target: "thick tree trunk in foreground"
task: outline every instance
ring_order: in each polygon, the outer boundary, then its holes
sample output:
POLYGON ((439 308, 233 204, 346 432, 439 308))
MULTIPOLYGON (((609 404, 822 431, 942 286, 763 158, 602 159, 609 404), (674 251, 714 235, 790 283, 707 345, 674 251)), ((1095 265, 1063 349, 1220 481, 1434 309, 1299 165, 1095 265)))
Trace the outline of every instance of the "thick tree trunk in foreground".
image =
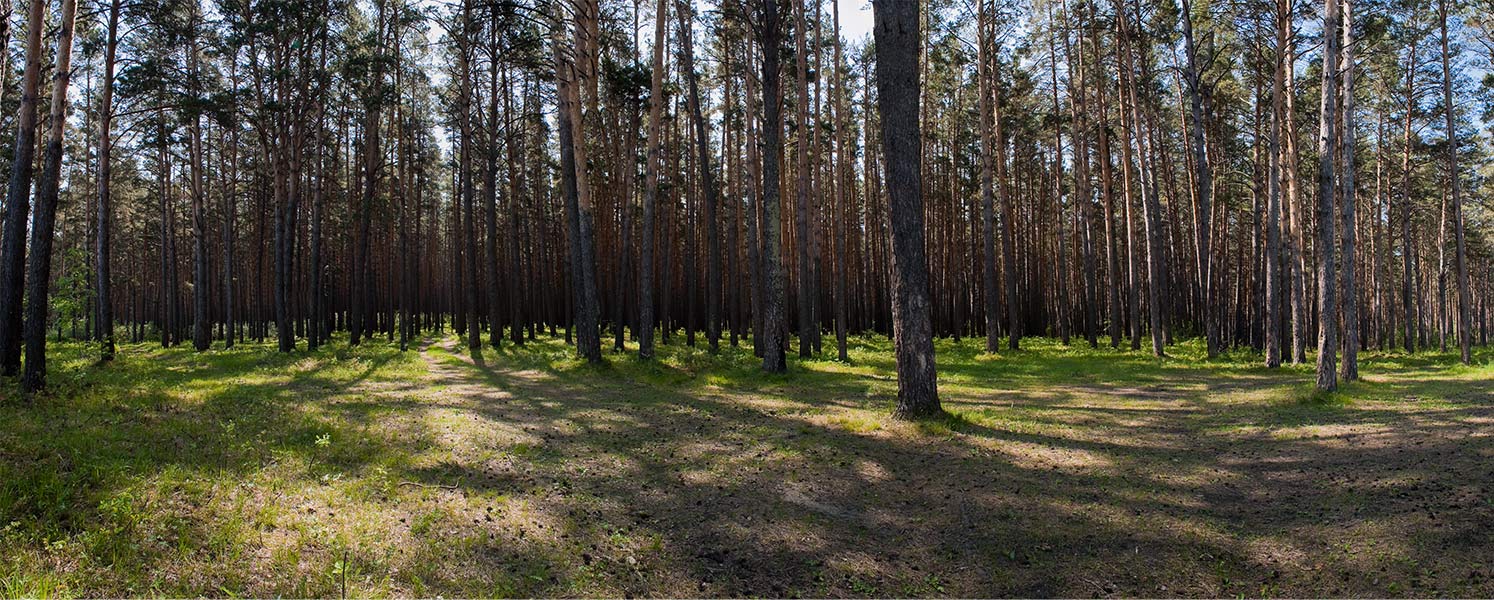
POLYGON ((877 87, 881 120, 882 144, 886 164, 892 228, 894 285, 894 327, 899 391, 896 415, 901 418, 922 418, 942 414, 937 392, 927 265, 925 254, 923 224, 924 218, 919 160, 922 150, 919 116, 918 46, 920 35, 918 3, 898 0, 878 0, 874 5, 877 87))
POLYGON ((759 35, 762 54, 761 73, 764 126, 761 147, 765 150, 761 180, 763 184, 761 228, 764 296, 762 332, 763 348, 762 368, 765 372, 780 373, 786 371, 784 306, 785 285, 782 258, 782 229, 780 207, 780 143, 782 135, 780 84, 780 49, 783 27, 777 0, 758 0, 762 5, 759 35))
POLYGON ((0 247, 0 372, 5 376, 15 376, 20 370, 26 237, 34 163, 40 73, 42 54, 41 42, 45 9, 45 0, 32 0, 28 8, 26 62, 23 74, 15 150, 7 193, 3 237, 0 247))

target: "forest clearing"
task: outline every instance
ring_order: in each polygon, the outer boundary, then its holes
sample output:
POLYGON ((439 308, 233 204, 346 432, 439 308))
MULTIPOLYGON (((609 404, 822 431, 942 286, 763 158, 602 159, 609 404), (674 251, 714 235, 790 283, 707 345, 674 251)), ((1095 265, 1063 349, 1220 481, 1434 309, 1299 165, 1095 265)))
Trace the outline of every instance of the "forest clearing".
POLYGON ((560 339, 541 338, 472 364, 454 337, 434 338, 408 354, 381 340, 288 356, 260 343, 204 354, 131 344, 108 366, 96 367, 82 343, 58 348, 67 370, 54 396, 31 407, 0 407, 0 505, 12 510, 0 540, 0 594, 11 597, 244 595, 256 597, 509 596, 1489 596, 1494 590, 1487 548, 1494 526, 1489 465, 1494 463, 1494 372, 1483 354, 1480 367, 1458 367, 1456 354, 1368 353, 1364 378, 1326 399, 1315 395, 1307 367, 1267 369, 1250 355, 1204 360, 1198 344, 1182 345, 1170 360, 1033 338, 1023 351, 986 356, 975 339, 937 345, 946 418, 916 423, 890 418, 896 392, 891 344, 883 338, 852 338, 850 362, 794 359, 788 375, 762 375, 750 352, 666 345, 652 364, 619 357, 597 367, 574 358, 560 339))
POLYGON ((0 0, 0 320, 0 597, 1490 597, 1494 586, 1494 0, 0 0))

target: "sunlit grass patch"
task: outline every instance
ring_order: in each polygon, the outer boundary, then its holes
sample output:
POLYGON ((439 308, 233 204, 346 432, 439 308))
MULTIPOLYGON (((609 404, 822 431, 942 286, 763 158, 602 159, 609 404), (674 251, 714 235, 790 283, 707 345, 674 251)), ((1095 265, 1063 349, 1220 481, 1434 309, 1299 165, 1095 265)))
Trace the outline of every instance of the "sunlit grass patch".
MULTIPOLYGON (((1251 566, 1234 556, 1234 539, 1254 527, 1258 505, 1279 513, 1275 538, 1304 535, 1294 516, 1311 513, 1312 523, 1375 508, 1480 455, 1479 439, 1462 434, 1488 425, 1490 354, 1482 349, 1474 366, 1458 366, 1455 354, 1364 353, 1361 380, 1325 396, 1313 392, 1311 364, 1265 369, 1258 354, 1241 349, 1208 361, 1196 339, 1168 347, 1170 356, 1042 338, 1023 339, 1022 350, 987 353, 983 337, 936 342, 944 416, 914 423, 893 420, 897 384, 892 341, 872 334, 848 339, 849 362, 835 360, 834 336, 826 335, 823 355, 805 359, 790 351, 788 374, 764 375, 748 341, 710 352, 702 335, 691 348, 678 331, 651 362, 604 346, 605 365, 589 365, 556 336, 484 349, 476 365, 452 334, 423 341, 404 353, 382 338, 283 355, 266 342, 204 352, 127 343, 114 364, 95 365, 91 346, 54 344, 54 390, 27 402, 0 401, 0 594, 36 596, 164 595, 371 596, 784 595, 768 587, 712 587, 701 574, 783 573, 789 589, 821 595, 872 593, 979 595, 994 589, 1086 596, 1092 587, 1017 588, 944 565, 991 562, 1004 577, 1100 577, 1106 566, 1067 550, 1099 547, 1116 568, 1134 569, 1134 556, 1162 556, 1179 580, 1250 579, 1251 566), (1375 488, 1351 487, 1341 477, 1382 466, 1356 462, 1363 446, 1395 448, 1404 435, 1446 452, 1398 472, 1375 472, 1375 488), (1319 486, 1323 497, 1284 495, 1261 486, 1275 476, 1319 486), (888 559, 869 539, 888 542, 892 534, 903 556, 888 559), (1339 479, 1318 478, 1315 469, 1328 459, 1339 479), (1202 567, 1189 562, 1202 553, 1217 557, 1202 567)), ((1398 526, 1427 536, 1439 531, 1394 513, 1363 520, 1371 548, 1398 526)), ((1253 585, 1170 592, 1192 595, 1249 595, 1264 588, 1253 585)), ((1299 581, 1272 589, 1299 593, 1317 588, 1299 581)), ((1133 595, 1157 594, 1156 588, 1129 587, 1133 595)), ((1400 554, 1428 559, 1409 545, 1400 554)))

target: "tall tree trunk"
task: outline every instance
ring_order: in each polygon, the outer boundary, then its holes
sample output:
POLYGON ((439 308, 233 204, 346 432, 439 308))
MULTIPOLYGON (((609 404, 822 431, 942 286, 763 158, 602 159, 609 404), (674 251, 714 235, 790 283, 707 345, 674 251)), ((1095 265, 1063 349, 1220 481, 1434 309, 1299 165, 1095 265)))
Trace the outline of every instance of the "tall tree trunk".
MULTIPOLYGON (((1120 257, 1116 238, 1114 200, 1115 196, 1109 121, 1105 85, 1096 84, 1098 119, 1097 159, 1101 168, 1101 188, 1107 268, 1107 302, 1109 318, 1108 331, 1112 348, 1118 348, 1120 343, 1123 305, 1120 299, 1120 257)), ((1099 27, 1091 20, 1091 34, 1090 39, 1093 58, 1098 65, 1103 65, 1099 39, 1099 27)), ((1102 83, 1107 80, 1102 70, 1097 77, 1097 81, 1102 83)))
POLYGON ((977 70, 979 117, 978 129, 981 142, 981 209, 983 253, 984 312, 986 335, 986 352, 995 352, 999 350, 999 321, 1000 299, 997 293, 997 272, 995 248, 994 186, 993 173, 997 143, 991 130, 993 108, 991 99, 992 77, 991 19, 986 0, 978 0, 977 70))
MULTIPOLYGON (((996 82, 997 69, 993 66, 990 72, 991 80, 990 90, 993 97, 991 102, 994 139, 996 146, 994 154, 998 201, 1001 208, 1001 237, 1003 261, 1003 281, 1008 323, 1008 349, 1018 351, 1023 333, 1018 296, 1018 274, 1015 242, 1015 221, 1017 213, 1007 175, 1006 138, 1003 131, 1001 106, 1004 102, 1000 84, 996 82)), ((889 179, 892 169, 889 165, 889 179)))
MULTIPOLYGON (((1317 210, 1318 222, 1317 251, 1318 302, 1319 330, 1316 385, 1318 390, 1327 392, 1337 389, 1336 353, 1338 344, 1335 269, 1335 160, 1337 152, 1335 118, 1339 80, 1336 68, 1323 68, 1319 134, 1319 161, 1317 210)), ((1325 34, 1323 65, 1339 65, 1340 23, 1339 0, 1326 0, 1322 27, 1325 34)))
POLYGON ((752 58, 751 44, 744 40, 744 70, 749 72, 745 78, 744 103, 746 108, 745 119, 745 157, 747 168, 745 196, 747 202, 745 227, 747 264, 750 275, 750 302, 752 341, 754 355, 763 359, 766 339, 764 335, 766 297, 765 266, 760 223, 764 195, 766 188, 761 177, 762 154, 758 134, 758 103, 757 77, 750 73, 754 65, 752 58))
POLYGON ((489 29, 490 52, 489 61, 489 75, 490 93, 488 112, 485 176, 485 204, 484 208, 485 236, 485 263, 488 323, 490 344, 496 349, 501 347, 504 334, 502 322, 499 266, 497 198, 498 190, 499 116, 499 95, 506 92, 506 88, 500 89, 499 64, 500 51, 496 36, 497 23, 493 23, 489 29))
POLYGON ((1354 93, 1355 78, 1352 0, 1342 0, 1342 49, 1340 59, 1342 126, 1339 155, 1341 173, 1339 183, 1342 226, 1342 331, 1343 360, 1341 366, 1341 375, 1345 382, 1358 380, 1357 354, 1359 347, 1359 316, 1356 286, 1356 236, 1355 215, 1356 193, 1355 172, 1356 166, 1354 149, 1356 140, 1354 93))
MULTIPOLYGON (((1305 364, 1308 333, 1310 323, 1306 280, 1308 275, 1306 206, 1300 201, 1298 172, 1299 156, 1297 149, 1298 133, 1295 116, 1295 36, 1289 33, 1285 62, 1285 103, 1283 119, 1283 175, 1285 179, 1283 209, 1288 214, 1287 261, 1290 271, 1288 280, 1292 317, 1291 363, 1305 364)), ((1289 14, 1295 2, 1288 0, 1289 14)))
POLYGON ((660 170, 662 166, 662 123, 665 100, 663 88, 665 47, 667 40, 667 13, 670 0, 659 0, 656 9, 649 115, 646 143, 647 160, 641 222, 641 234, 639 276, 639 357, 646 360, 654 358, 654 280, 655 270, 654 249, 656 245, 656 207, 658 203, 660 170))
POLYGON ((1281 297, 1280 217, 1283 179, 1282 174, 1283 166, 1281 140, 1283 127, 1286 62, 1288 58, 1288 38, 1291 26, 1290 0, 1276 0, 1276 51, 1271 98, 1271 121, 1269 137, 1269 185, 1265 218, 1266 238, 1264 262, 1265 266, 1265 364, 1269 369, 1281 366, 1281 297))
MULTIPOLYGON (((97 232, 95 238, 95 278, 98 312, 98 329, 100 344, 100 360, 104 362, 112 361, 115 353, 114 323, 111 264, 113 221, 113 212, 111 185, 112 177, 112 138, 111 134, 114 84, 121 0, 111 0, 110 4, 106 37, 103 77, 99 112, 97 232)), ((4 40, 9 40, 9 18, 0 24, 5 30, 4 40)))
MULTIPOLYGON (((1134 64, 1138 59, 1132 38, 1129 18, 1122 7, 1117 6, 1121 15, 1122 33, 1126 39, 1123 52, 1126 72, 1125 82, 1130 104, 1131 129, 1138 150, 1137 163, 1146 240, 1148 312, 1153 355, 1158 357, 1165 356, 1165 337, 1161 294, 1164 277, 1163 270, 1163 243, 1161 227, 1161 206, 1156 196, 1157 190, 1147 162, 1148 135, 1144 127, 1144 119, 1139 115, 1143 110, 1137 94, 1136 71, 1134 64)), ((1141 38, 1139 7, 1135 35, 1141 38)), ((1138 347, 1140 335, 1133 337, 1133 348, 1138 347)), ((1136 319, 1133 329, 1139 328, 1139 318, 1136 319)), ((1143 76, 1148 72, 1144 64, 1142 70, 1143 76)), ((1133 307, 1133 316, 1137 309, 1133 307)))
POLYGON ((835 310, 837 349, 837 358, 843 362, 849 362, 847 347, 848 273, 848 245, 846 239, 849 235, 851 215, 850 207, 853 190, 848 177, 851 164, 849 135, 845 102, 846 93, 842 73, 845 69, 840 28, 839 4, 832 3, 833 44, 834 62, 832 69, 833 118, 835 135, 835 163, 832 167, 833 195, 838 208, 834 213, 835 233, 834 237, 835 295, 835 310))
MULTIPOLYGON (((213 286, 209 283, 208 264, 206 194, 203 179, 203 146, 200 114, 191 114, 190 119, 189 162, 193 217, 193 344, 196 351, 206 351, 211 345, 211 316, 209 312, 209 292, 213 286)), ((197 33, 193 30, 188 48, 188 85, 193 94, 199 94, 200 62, 197 40, 197 33)), ((197 5, 193 3, 192 15, 197 14, 197 5)))
POLYGON ((780 82, 780 55, 783 23, 780 14, 779 0, 758 0, 763 7, 758 24, 761 50, 763 54, 761 66, 761 82, 764 110, 762 144, 764 150, 762 180, 763 184, 761 224, 764 297, 763 307, 763 355, 762 368, 765 372, 780 373, 787 370, 784 323, 785 285, 782 258, 782 226, 780 216, 780 146, 783 125, 781 111, 780 82))
POLYGON ((1193 154, 1195 211, 1195 247, 1197 267, 1202 294, 1200 322, 1204 329, 1207 353, 1210 358, 1216 357, 1220 349, 1220 332, 1214 315, 1216 291, 1213 286, 1211 233, 1212 203, 1211 196, 1213 189, 1211 162, 1205 137, 1205 113, 1203 103, 1202 75, 1199 71, 1199 51, 1196 45, 1192 25, 1192 4, 1190 0, 1183 0, 1183 13, 1181 17, 1186 59, 1183 71, 1189 103, 1191 149, 1193 154))
POLYGON ((680 30, 681 68, 685 76, 688 90, 687 105, 695 132, 697 162, 701 177, 700 184, 703 188, 705 226, 709 228, 706 238, 707 250, 706 289, 705 300, 706 333, 711 353, 719 352, 721 289, 721 249, 717 213, 718 193, 715 169, 711 162, 709 147, 709 130, 703 114, 694 63, 693 32, 693 8, 682 0, 677 10, 680 30))
POLYGON ((42 0, 30 0, 27 23, 26 62, 22 77, 21 100, 17 123, 16 143, 6 200, 3 239, 0 243, 0 372, 5 376, 15 376, 19 371, 21 362, 22 318, 24 275, 26 264, 26 235, 29 216, 31 188, 34 170, 40 72, 42 56, 41 41, 46 3, 42 0))
POLYGON ((804 2, 797 1, 793 3, 795 20, 796 94, 796 129, 798 133, 795 145, 796 197, 794 245, 796 249, 799 353, 802 358, 811 356, 815 325, 813 317, 816 293, 813 276, 810 250, 813 233, 809 225, 810 179, 808 149, 813 140, 812 125, 809 118, 808 76, 806 43, 807 33, 804 2))
POLYGON ((895 415, 901 418, 925 418, 943 413, 938 399, 927 266, 923 230, 923 204, 919 161, 922 151, 919 115, 918 45, 920 37, 918 3, 893 0, 877 0, 874 5, 874 26, 878 100, 881 117, 882 145, 886 164, 894 250, 892 260, 895 281, 894 302, 894 326, 899 392, 895 415))
POLYGON ((25 366, 21 385, 26 392, 35 392, 45 388, 46 366, 45 348, 47 318, 50 307, 49 288, 57 204, 61 177, 61 167, 64 151, 63 145, 68 107, 67 94, 71 73, 71 59, 76 11, 76 0, 62 0, 60 28, 57 40, 49 122, 51 126, 45 148, 43 168, 38 185, 28 264, 25 333, 25 366))
POLYGON ((1407 353, 1414 353, 1418 346, 1418 334, 1421 317, 1419 313, 1420 304, 1415 297, 1415 283, 1417 274, 1415 241, 1411 235, 1413 214, 1411 205, 1412 181, 1412 167, 1411 163, 1414 107, 1415 97, 1415 74, 1418 69, 1417 60, 1417 40, 1413 38, 1407 49, 1406 81, 1404 91, 1405 116, 1403 123, 1401 170, 1402 179, 1401 194, 1402 260, 1403 272, 1402 287, 1403 314, 1405 322, 1405 333, 1404 346, 1407 353))
POLYGON ((460 121, 459 175, 460 221, 461 230, 457 233, 462 241, 462 263, 458 268, 465 271, 466 285, 462 287, 468 352, 475 362, 482 363, 482 347, 478 288, 480 277, 478 263, 479 246, 476 231, 474 206, 473 155, 477 150, 473 129, 472 89, 474 48, 472 38, 476 27, 471 17, 471 2, 463 2, 458 33, 459 73, 460 89, 458 93, 457 117, 460 121))
POLYGON ((558 118, 562 175, 561 179, 570 236, 573 314, 576 332, 575 339, 579 356, 594 364, 601 361, 596 282, 592 200, 591 196, 582 104, 582 90, 596 75, 588 70, 591 63, 586 60, 589 38, 587 32, 594 29, 595 4, 582 0, 574 16, 574 42, 565 42, 563 27, 557 27, 554 33, 557 76, 558 118))
MULTIPOLYGON (((505 149, 507 154, 509 195, 507 203, 508 211, 508 252, 509 284, 510 340, 516 345, 524 345, 523 323, 524 317, 520 287, 517 280, 521 272, 522 260, 519 243, 520 229, 520 191, 522 184, 523 170, 519 162, 519 144, 524 141, 523 131, 516 136, 514 130, 522 125, 522 118, 514 119, 510 88, 508 84, 508 70, 504 69, 503 98, 506 118, 505 125, 506 140, 505 149)), ((527 115, 527 94, 521 109, 522 116, 527 115)))
POLYGON ((1457 313, 1461 362, 1466 365, 1471 363, 1471 343, 1472 337, 1471 314, 1472 301, 1470 293, 1466 252, 1465 231, 1460 192, 1461 182, 1458 166, 1455 109, 1450 71, 1451 58, 1447 23, 1449 8, 1447 0, 1440 0, 1438 10, 1441 36, 1442 70, 1442 84, 1444 95, 1444 109, 1448 140, 1448 187, 1451 200, 1451 210, 1455 239, 1455 274, 1459 300, 1457 313))

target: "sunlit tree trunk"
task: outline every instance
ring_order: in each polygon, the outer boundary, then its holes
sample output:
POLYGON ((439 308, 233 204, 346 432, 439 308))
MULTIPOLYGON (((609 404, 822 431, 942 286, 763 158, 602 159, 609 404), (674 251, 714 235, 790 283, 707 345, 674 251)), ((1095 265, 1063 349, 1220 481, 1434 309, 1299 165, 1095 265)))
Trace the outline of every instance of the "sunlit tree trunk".
MULTIPOLYGON (((1335 251, 1336 239, 1334 222, 1336 215, 1335 160, 1337 152, 1335 117, 1339 79, 1336 69, 1326 67, 1323 71, 1320 113, 1318 193, 1317 204, 1318 230, 1317 240, 1318 312, 1319 330, 1316 387, 1321 391, 1334 391, 1337 387, 1336 352, 1338 347, 1335 251)), ((1340 23, 1339 0, 1326 0, 1322 27, 1325 33, 1323 65, 1339 65, 1340 23)))

